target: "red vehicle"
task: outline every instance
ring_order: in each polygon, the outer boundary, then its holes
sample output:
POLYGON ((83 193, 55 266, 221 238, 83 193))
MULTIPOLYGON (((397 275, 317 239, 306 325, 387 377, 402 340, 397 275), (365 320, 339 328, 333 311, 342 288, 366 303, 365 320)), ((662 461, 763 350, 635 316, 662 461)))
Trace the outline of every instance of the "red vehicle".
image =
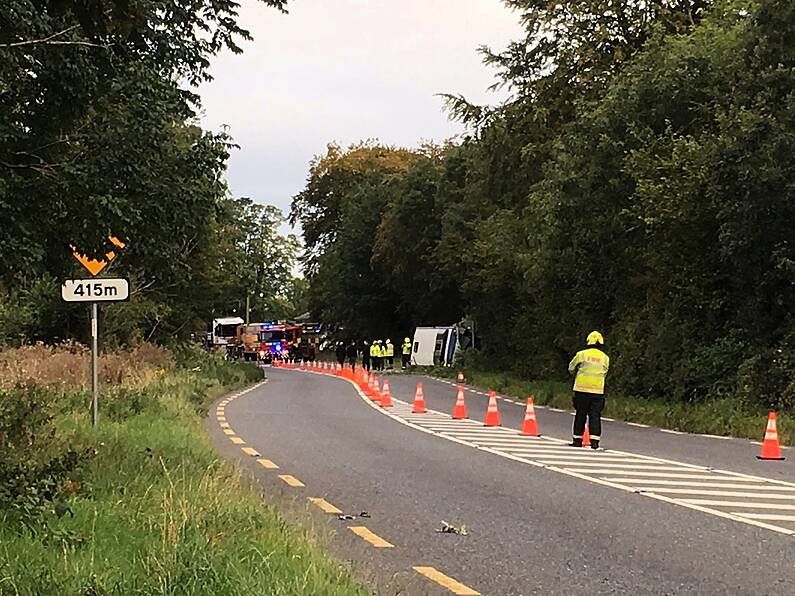
POLYGON ((259 336, 259 360, 269 363, 275 359, 280 360, 284 360, 289 358, 289 354, 290 346, 295 345, 300 341, 301 333, 301 326, 287 323, 286 324, 270 323, 260 323, 259 336))

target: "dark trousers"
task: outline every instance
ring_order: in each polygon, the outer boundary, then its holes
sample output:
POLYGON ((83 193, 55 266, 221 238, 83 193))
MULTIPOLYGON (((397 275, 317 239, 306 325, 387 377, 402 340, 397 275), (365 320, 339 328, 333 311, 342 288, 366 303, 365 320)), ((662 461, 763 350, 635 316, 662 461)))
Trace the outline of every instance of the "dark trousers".
POLYGON ((355 370, 356 361, 356 357, 349 357, 348 360, 350 366, 352 370, 355 370))
POLYGON ((382 369, 382 359, 383 358, 375 356, 377 357, 371 357, 371 358, 373 365, 373 369, 377 371, 383 370, 382 369))
POLYGON ((573 405, 576 411, 573 426, 573 434, 574 438, 582 438, 587 418, 588 423, 589 433, 592 439, 600 440, 601 436, 601 416, 605 403, 604 395, 592 394, 581 392, 574 392, 573 405))
POLYGON ((408 354, 403 354, 402 357, 402 368, 404 369, 408 368, 410 361, 410 355, 408 354))
POLYGON ((362 359, 362 367, 367 370, 369 371, 370 369, 370 357, 368 356, 363 356, 362 359))

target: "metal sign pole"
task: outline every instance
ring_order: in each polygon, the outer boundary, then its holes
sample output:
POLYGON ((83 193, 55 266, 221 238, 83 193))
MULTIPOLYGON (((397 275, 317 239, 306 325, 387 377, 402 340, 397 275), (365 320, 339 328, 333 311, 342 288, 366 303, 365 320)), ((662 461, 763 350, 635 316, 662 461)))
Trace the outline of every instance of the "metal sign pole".
POLYGON ((91 302, 91 319, 92 353, 91 361, 92 377, 92 423, 95 428, 98 424, 98 404, 99 398, 98 375, 98 307, 96 302, 91 302))

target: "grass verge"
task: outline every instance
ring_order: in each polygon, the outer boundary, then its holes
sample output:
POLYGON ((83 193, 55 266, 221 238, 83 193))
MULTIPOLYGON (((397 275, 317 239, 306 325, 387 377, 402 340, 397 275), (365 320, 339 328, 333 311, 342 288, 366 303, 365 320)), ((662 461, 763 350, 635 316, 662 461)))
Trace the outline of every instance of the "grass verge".
MULTIPOLYGON (((761 440, 764 435, 768 412, 751 408, 735 400, 725 399, 699 403, 670 402, 662 399, 648 399, 608 393, 604 415, 616 419, 685 432, 719 435, 761 440)), ((459 369, 464 372, 467 383, 521 400, 533 395, 535 403, 563 409, 572 409, 572 395, 571 384, 555 381, 538 381, 522 379, 509 373, 483 370, 467 367, 461 369, 445 367, 419 367, 411 371, 449 379, 455 378, 459 369)), ((794 438, 792 416, 787 412, 778 412, 778 434, 782 444, 791 445, 794 438)))
POLYGON ((35 596, 50 594, 83 596, 116 595, 347 595, 368 593, 352 580, 347 569, 329 559, 309 531, 289 524, 272 508, 268 507, 232 466, 219 460, 202 428, 206 409, 215 397, 262 376, 256 368, 192 356, 141 385, 120 385, 104 393, 100 429, 89 426, 86 390, 21 386, 0 392, 0 594, 35 596))

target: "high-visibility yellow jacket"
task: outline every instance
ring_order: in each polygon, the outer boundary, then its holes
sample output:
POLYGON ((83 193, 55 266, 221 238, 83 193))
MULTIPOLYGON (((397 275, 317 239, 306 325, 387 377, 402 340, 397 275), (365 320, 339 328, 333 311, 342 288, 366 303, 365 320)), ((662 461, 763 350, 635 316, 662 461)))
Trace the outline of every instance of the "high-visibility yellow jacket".
POLYGON ((371 344, 370 349, 370 357, 379 357, 380 355, 378 346, 375 344, 371 344))
POLYGON ((386 352, 386 357, 393 357, 394 355, 394 345, 391 343, 387 343, 385 348, 386 352))
POLYGON ((568 368, 570 373, 576 373, 573 389, 574 391, 600 395, 604 394, 604 388, 605 378, 609 368, 609 357, 603 352, 596 348, 590 348, 577 352, 571 361, 568 368))
POLYGON ((387 355, 387 350, 386 346, 382 344, 382 345, 379 346, 379 353, 378 355, 383 358, 388 356, 387 355))
POLYGON ((404 342, 402 346, 402 351, 403 355, 410 355, 412 346, 410 342, 404 342))

